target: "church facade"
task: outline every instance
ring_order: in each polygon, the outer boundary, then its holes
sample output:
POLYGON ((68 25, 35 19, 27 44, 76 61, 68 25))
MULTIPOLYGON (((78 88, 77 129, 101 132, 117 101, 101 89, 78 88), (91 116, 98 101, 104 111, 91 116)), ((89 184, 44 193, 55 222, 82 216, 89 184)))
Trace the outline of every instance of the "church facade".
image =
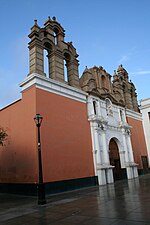
POLYGON ((138 107, 136 91, 134 84, 130 81, 127 71, 120 65, 117 71, 114 71, 113 77, 109 74, 101 67, 86 68, 81 77, 79 79, 78 68, 79 64, 78 59, 78 55, 75 48, 71 42, 64 42, 65 32, 62 26, 57 22, 54 16, 51 20, 50 16, 45 23, 43 28, 39 27, 36 19, 29 35, 30 40, 29 44, 30 58, 29 73, 25 79, 20 85, 22 89, 22 99, 19 100, 0 110, 0 122, 1 126, 7 129, 8 137, 4 146, 0 146, 0 163, 1 167, 0 180, 0 188, 6 190, 13 186, 18 186, 19 191, 23 185, 30 192, 34 192, 38 179, 37 144, 37 131, 33 119, 36 113, 43 115, 43 121, 41 127, 42 157, 44 182, 48 192, 52 193, 91 185, 113 183, 115 180, 125 178, 129 179, 138 178, 138 173, 143 173, 142 156, 148 157, 142 123, 142 118, 138 107), (47 53, 49 72, 48 77, 44 71, 44 51, 48 52, 47 53), (67 80, 65 78, 65 68, 66 66, 67 80))

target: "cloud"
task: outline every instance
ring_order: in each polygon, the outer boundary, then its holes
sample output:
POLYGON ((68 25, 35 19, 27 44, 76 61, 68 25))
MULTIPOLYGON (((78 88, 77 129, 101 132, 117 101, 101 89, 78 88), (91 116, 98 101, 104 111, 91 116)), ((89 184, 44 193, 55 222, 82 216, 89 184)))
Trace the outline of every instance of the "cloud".
POLYGON ((133 57, 134 56, 135 58, 135 55, 139 54, 138 53, 136 49, 136 47, 132 47, 129 51, 123 54, 122 55, 118 61, 117 63, 119 64, 123 64, 131 59, 131 57, 133 57))
POLYGON ((9 86, 9 91, 4 91, 4 89, 1 93, 0 109, 1 109, 6 106, 10 104, 18 99, 20 99, 21 98, 20 89, 18 85, 16 84, 11 84, 10 88, 9 86))
POLYGON ((128 56, 130 55, 124 55, 122 56, 121 57, 119 61, 118 59, 118 64, 122 64, 127 61, 128 61, 130 57, 128 56))
POLYGON ((0 108, 2 108, 9 104, 13 102, 17 99, 21 97, 20 92, 20 88, 18 84, 27 76, 28 70, 28 61, 29 61, 28 57, 29 51, 27 45, 28 41, 27 37, 24 36, 12 41, 11 44, 10 48, 11 56, 10 55, 11 60, 7 61, 9 60, 5 58, 4 59, 1 57, 3 61, 3 62, 0 67, 0 81, 1 95, 0 108))
POLYGON ((5 69, 0 68, 0 82, 1 92, 0 109, 13 102, 17 99, 21 97, 20 92, 20 88, 18 84, 19 83, 18 80, 15 80, 15 75, 12 71, 5 69))
POLYGON ((28 38, 26 36, 22 36, 24 37, 21 37, 15 40, 13 44, 13 50, 12 48, 13 54, 13 70, 16 71, 17 74, 25 74, 25 72, 27 76, 28 68, 29 57, 28 42, 29 41, 28 38))
POLYGON ((129 74, 134 75, 145 75, 150 74, 150 70, 141 70, 143 71, 132 72, 129 74))

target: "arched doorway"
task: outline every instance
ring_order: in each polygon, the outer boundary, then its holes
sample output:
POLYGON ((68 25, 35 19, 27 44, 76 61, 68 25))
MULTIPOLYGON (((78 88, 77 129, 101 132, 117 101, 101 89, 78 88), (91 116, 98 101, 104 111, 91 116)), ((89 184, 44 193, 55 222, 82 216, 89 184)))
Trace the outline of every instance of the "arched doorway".
POLYGON ((110 141, 109 146, 109 152, 110 164, 115 167, 113 169, 114 180, 118 180, 123 178, 123 176, 121 166, 119 152, 118 146, 114 138, 113 137, 110 141))

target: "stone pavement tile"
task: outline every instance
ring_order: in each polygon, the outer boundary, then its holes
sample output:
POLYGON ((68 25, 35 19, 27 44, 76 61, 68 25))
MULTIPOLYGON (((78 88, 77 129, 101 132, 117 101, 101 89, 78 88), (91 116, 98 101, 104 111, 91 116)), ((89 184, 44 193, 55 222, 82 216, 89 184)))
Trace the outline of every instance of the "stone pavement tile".
POLYGON ((46 214, 38 212, 39 213, 33 214, 31 214, 26 217, 27 218, 22 217, 21 220, 27 224, 31 224, 30 223, 32 220, 37 222, 37 224, 41 222, 39 221, 44 221, 46 222, 44 223, 49 222, 51 223, 61 219, 65 218, 64 214, 62 217, 62 214, 54 213, 56 214, 52 213, 46 214))
POLYGON ((60 221, 60 225, 62 223, 77 225, 78 224, 84 224, 85 223, 86 225, 86 221, 90 220, 92 218, 88 216, 73 215, 68 217, 67 217, 60 221))
POLYGON ((93 218, 89 220, 84 223, 81 224, 84 225, 110 225, 115 224, 113 223, 117 220, 116 219, 102 218, 93 218))
POLYGON ((26 196, 17 195, 0 193, 0 208, 3 209, 7 209, 21 205, 20 206, 27 204, 34 204, 32 203, 36 201, 36 198, 35 197, 31 197, 30 195, 30 197, 26 196))
POLYGON ((19 218, 17 217, 18 218, 8 220, 0 223, 0 225, 25 225, 29 224, 27 225, 34 224, 39 224, 37 219, 32 218, 32 220, 25 220, 20 217, 19 218))
MULTIPOLYGON (((25 221, 25 224, 30 224, 30 223, 32 220, 36 222, 37 222, 37 224, 41 223, 41 221, 45 221, 42 223, 47 224, 53 224, 53 222, 56 222, 64 219, 68 217, 68 214, 64 213, 63 214, 60 210, 59 214, 58 212, 49 212, 45 211, 45 212, 41 210, 42 211, 35 212, 37 213, 30 214, 26 217, 22 216, 21 219, 24 223, 25 221)), ((70 213, 69 216, 71 215, 70 213)))
POLYGON ((140 201, 135 201, 131 200, 131 202, 128 198, 124 198, 126 199, 122 199, 120 202, 118 199, 114 200, 114 205, 116 206, 117 204, 119 208, 119 205, 121 207, 133 210, 134 209, 135 209, 140 206, 141 202, 140 204, 140 201))
MULTIPOLYGON (((150 225, 150 223, 149 222, 145 222, 133 221, 129 220, 131 221, 125 220, 118 220, 111 225, 150 225)), ((104 224, 99 224, 102 225, 104 224)))
POLYGON ((69 215, 75 214, 81 211, 81 209, 76 207, 67 208, 69 207, 65 208, 67 207, 56 207, 58 208, 54 208, 46 209, 47 212, 51 214, 52 213, 60 214, 61 212, 62 216, 64 214, 67 216, 71 216, 69 215))
POLYGON ((150 214, 150 201, 148 204, 141 206, 135 209, 133 212, 135 211, 136 213, 140 212, 138 213, 146 213, 150 214))
POLYGON ((33 212, 36 211, 36 210, 29 205, 25 205, 24 207, 24 205, 22 206, 8 209, 4 211, 0 211, 0 222, 15 218, 23 215, 28 215, 28 214, 33 212))
MULTIPOLYGON (((57 221, 55 222, 51 223, 53 224, 49 223, 48 225, 73 225, 69 223, 71 222, 65 222, 67 221, 63 222, 61 221, 57 221)), ((80 225, 82 225, 81 223, 80 225)))
POLYGON ((149 176, 145 176, 138 178, 141 180, 139 186, 137 185, 137 181, 133 180, 128 183, 128 180, 117 182, 113 185, 111 185, 100 187, 88 188, 83 190, 79 190, 74 192, 60 194, 55 196, 47 196, 47 204, 43 206, 37 206, 37 198, 18 196, 6 195, 0 194, 0 225, 70 225, 76 224, 83 225, 127 225, 150 225, 150 218, 149 214, 150 198, 149 190, 150 184, 150 174, 149 176))
POLYGON ((38 218, 26 218, 26 219, 21 217, 19 218, 12 219, 1 223, 0 224, 1 225, 51 225, 56 222, 59 221, 61 220, 59 220, 55 221, 55 220, 45 219, 44 217, 38 218))
POLYGON ((119 219, 123 218, 122 219, 126 217, 131 211, 128 211, 123 208, 119 207, 121 208, 118 207, 117 209, 113 207, 108 208, 106 207, 103 208, 103 207, 99 209, 94 207, 93 208, 85 209, 87 210, 82 210, 80 213, 80 215, 95 217, 99 217, 112 218, 116 219, 117 218, 121 218, 119 219))
POLYGON ((126 219, 127 220, 131 220, 141 222, 149 222, 150 224, 150 212, 146 212, 140 213, 142 212, 137 212, 133 211, 135 212, 130 213, 126 219))

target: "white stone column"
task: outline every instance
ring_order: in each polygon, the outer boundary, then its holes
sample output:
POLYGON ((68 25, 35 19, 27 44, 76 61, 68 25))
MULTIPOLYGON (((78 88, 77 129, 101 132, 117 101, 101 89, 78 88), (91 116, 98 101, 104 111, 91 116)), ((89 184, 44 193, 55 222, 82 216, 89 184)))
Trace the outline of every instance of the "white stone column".
POLYGON ((132 168, 131 170, 130 164, 131 160, 130 159, 129 147, 127 141, 127 136, 125 135, 127 135, 124 131, 125 134, 123 136, 124 143, 125 153, 126 169, 127 173, 127 177, 128 179, 132 179, 133 177, 132 168))
POLYGON ((129 162, 130 161, 129 158, 128 148, 126 142, 126 136, 124 131, 123 133, 123 143, 125 154, 125 164, 127 165, 129 162))
POLYGON ((100 147, 100 137, 98 129, 95 129, 95 142, 97 147, 96 162, 96 166, 98 178, 99 185, 103 185, 106 184, 106 177, 105 170, 103 168, 102 163, 102 159, 103 161, 100 147))
POLYGON ((97 164, 101 164, 102 162, 100 151, 99 138, 98 128, 97 130, 95 127, 94 131, 95 139, 96 150, 97 154, 96 152, 96 158, 97 164))
POLYGON ((130 162, 134 162, 133 152, 130 138, 130 134, 128 134, 126 140, 127 138, 127 146, 129 154, 129 160, 130 162))
POLYGON ((131 178, 135 178, 139 176, 138 175, 137 167, 134 161, 133 152, 131 143, 130 134, 128 134, 127 137, 127 143, 129 155, 130 162, 129 160, 130 166, 130 170, 131 178))
MULTIPOLYGON (((106 134, 105 130, 102 130, 101 133, 102 141, 103 149, 103 153, 104 163, 105 165, 109 165, 110 164, 109 157, 108 149, 106 139, 106 134)), ((104 127, 103 129, 105 129, 104 127)))
POLYGON ((88 105, 87 103, 88 116, 90 119, 93 115, 94 117, 94 110, 93 105, 93 101, 91 97, 88 97, 88 105))
POLYGON ((100 106, 100 102, 98 100, 97 105, 97 109, 98 117, 101 117, 101 111, 100 106))
POLYGON ((90 123, 91 129, 92 139, 93 153, 93 159, 94 163, 95 175, 97 175, 97 171, 96 167, 97 163, 96 155, 97 153, 97 147, 96 142, 95 131, 94 122, 91 121, 90 123))
POLYGON ((121 168, 126 168, 125 157, 125 153, 124 148, 123 150, 119 150, 119 154, 120 158, 121 168))
POLYGON ((125 129, 123 132, 123 141, 125 153, 125 159, 126 165, 127 177, 128 179, 132 179, 138 176, 137 168, 135 163, 134 162, 133 152, 130 138, 130 132, 127 132, 125 129))
POLYGON ((106 134, 105 127, 104 127, 101 132, 102 132, 101 136, 102 134, 103 151, 104 163, 106 178, 106 182, 109 183, 113 183, 114 181, 113 174, 113 170, 112 172, 113 167, 110 165, 109 154, 108 148, 108 144, 106 140, 106 134))

